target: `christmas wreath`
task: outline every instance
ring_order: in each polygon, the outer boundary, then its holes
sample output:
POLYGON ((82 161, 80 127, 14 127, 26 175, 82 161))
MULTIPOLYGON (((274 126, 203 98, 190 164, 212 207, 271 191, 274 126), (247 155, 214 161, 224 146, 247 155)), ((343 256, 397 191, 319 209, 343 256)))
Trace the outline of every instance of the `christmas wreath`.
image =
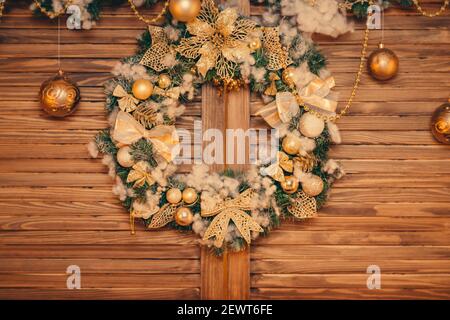
POLYGON ((337 162, 328 158, 327 153, 332 142, 339 143, 340 137, 336 125, 329 119, 335 119, 336 102, 333 95, 334 80, 325 68, 325 60, 311 41, 298 34, 286 33, 280 27, 262 27, 252 20, 242 16, 233 8, 218 9, 212 0, 203 0, 196 17, 185 24, 168 19, 162 27, 150 26, 140 39, 138 53, 120 62, 113 71, 116 77, 105 84, 107 110, 111 127, 98 133, 88 147, 94 158, 101 152, 115 182, 113 189, 129 212, 132 225, 137 217, 150 229, 169 227, 187 231, 191 230, 201 237, 201 243, 214 249, 219 254, 226 248, 236 251, 241 250, 260 234, 265 234, 278 225, 283 217, 303 219, 314 217, 326 200, 332 182, 344 174, 337 162), (226 171, 222 173, 211 173, 205 165, 193 166, 190 173, 177 175, 176 158, 180 148, 180 136, 175 127, 177 117, 181 116, 202 85, 209 82, 215 84, 222 94, 248 86, 252 92, 260 94, 264 103, 257 113, 273 128, 278 129, 280 144, 272 158, 258 163, 245 172, 226 171))

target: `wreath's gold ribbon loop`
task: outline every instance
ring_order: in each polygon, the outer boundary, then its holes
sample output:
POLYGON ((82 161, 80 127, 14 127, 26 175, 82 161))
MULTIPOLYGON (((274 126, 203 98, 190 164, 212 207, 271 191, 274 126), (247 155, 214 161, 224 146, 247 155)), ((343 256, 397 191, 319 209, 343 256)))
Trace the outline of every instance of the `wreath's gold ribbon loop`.
POLYGON ((137 107, 139 100, 132 95, 126 92, 124 88, 120 85, 117 85, 114 90, 113 92, 113 96, 117 97, 120 110, 124 111, 125 112, 130 112, 134 111, 137 107))
POLYGON ((320 109, 327 112, 334 113, 336 110, 338 102, 335 100, 329 97, 331 90, 335 85, 335 81, 333 77, 329 77, 324 79, 317 77, 313 80, 305 87, 300 91, 298 97, 300 98, 298 102, 301 104, 305 104, 311 107, 315 108, 320 109))

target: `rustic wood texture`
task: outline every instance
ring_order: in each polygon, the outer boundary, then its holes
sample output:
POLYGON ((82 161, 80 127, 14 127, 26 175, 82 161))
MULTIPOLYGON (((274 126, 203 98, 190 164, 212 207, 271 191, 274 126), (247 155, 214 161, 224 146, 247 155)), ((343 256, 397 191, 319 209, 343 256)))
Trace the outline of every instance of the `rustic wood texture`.
MULTIPOLYGON (((127 6, 115 10, 107 9, 95 29, 81 32, 62 30, 62 66, 80 85, 83 98, 78 111, 71 117, 61 121, 48 118, 38 109, 37 94, 40 83, 57 70, 56 21, 32 16, 28 8, 29 1, 9 2, 9 9, 0 23, 0 298, 57 299, 97 298, 112 299, 195 299, 223 293, 225 282, 222 275, 211 278, 214 273, 205 273, 213 265, 196 244, 196 236, 170 231, 145 232, 141 226, 135 236, 130 236, 127 215, 111 191, 112 182, 100 161, 89 157, 85 145, 98 130, 108 126, 103 109, 102 84, 118 59, 134 53, 137 37, 146 26, 137 21, 127 6), (65 270, 71 264, 80 265, 82 272, 82 290, 67 290, 65 270)), ((340 121, 343 144, 332 148, 330 155, 343 163, 348 175, 333 186, 330 199, 318 218, 304 223, 286 222, 269 236, 255 242, 250 255, 250 292, 241 291, 241 295, 256 299, 401 298, 450 299, 450 191, 450 148, 436 143, 429 132, 430 115, 435 108, 447 100, 450 90, 450 60, 449 9, 443 16, 431 19, 417 15, 414 10, 392 9, 386 12, 385 44, 400 57, 400 74, 389 83, 378 83, 365 74, 351 113, 340 121), (372 264, 380 265, 382 290, 368 290, 366 268, 372 264)), ((356 32, 333 39, 323 36, 313 36, 329 60, 328 66, 336 79, 342 105, 349 93, 358 62, 363 23, 356 22, 356 32)), ((178 121, 179 127, 193 130, 194 120, 203 120, 203 128, 214 127, 223 120, 223 108, 216 108, 219 103, 205 104, 205 96, 213 97, 215 93, 210 87, 188 107, 185 115, 178 121)), ((252 94, 249 110, 250 127, 267 127, 262 120, 251 115, 263 104, 252 94)), ((382 33, 375 31, 370 33, 370 48, 374 49, 382 33)), ((423 6, 432 11, 439 6, 440 0, 423 1, 423 6)), ((253 6, 250 13, 260 15, 264 9, 253 6)), ((180 171, 189 171, 191 166, 181 166, 180 171)))

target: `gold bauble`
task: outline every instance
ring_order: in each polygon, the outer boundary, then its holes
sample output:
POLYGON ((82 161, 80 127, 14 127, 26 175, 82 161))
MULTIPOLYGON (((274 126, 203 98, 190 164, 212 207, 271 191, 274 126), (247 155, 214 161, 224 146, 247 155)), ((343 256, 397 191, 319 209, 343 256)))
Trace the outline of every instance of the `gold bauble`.
POLYGON ((382 81, 390 79, 396 75, 398 71, 399 65, 399 59, 392 50, 385 48, 383 44, 379 43, 379 48, 372 52, 369 57, 367 62, 368 70, 371 76, 376 79, 382 81))
POLYGON ((299 121, 298 128, 302 135, 303 135, 309 138, 315 138, 321 135, 325 127, 325 123, 324 120, 323 120, 309 112, 306 112, 301 116, 299 121))
POLYGON ((308 195, 312 197, 319 195, 322 191, 324 186, 322 180, 319 176, 315 175, 311 175, 313 176, 307 178, 306 180, 302 182, 302 188, 304 192, 308 195))
POLYGON ((301 140, 296 136, 292 135, 288 135, 283 139, 282 144, 282 150, 289 154, 294 155, 298 154, 300 150, 301 144, 301 140))
POLYGON ((201 6, 201 0, 170 0, 169 5, 169 9, 174 19, 183 22, 190 22, 194 20, 200 12, 201 6))
POLYGON ((183 226, 188 226, 192 224, 193 220, 193 214, 191 210, 189 208, 185 207, 181 207, 179 208, 178 208, 175 214, 175 220, 178 225, 183 226))
POLYGON ((48 114, 55 117, 64 117, 74 112, 78 103, 80 100, 80 91, 76 84, 68 79, 61 69, 56 76, 45 81, 41 86, 39 94, 39 98, 42 109, 48 114))
POLYGON ((180 202, 182 198, 182 194, 181 191, 177 188, 172 188, 167 191, 166 196, 167 201, 172 204, 176 204, 180 202))
POLYGON ((282 73, 282 81, 287 85, 290 87, 294 86, 295 84, 295 69, 292 67, 287 67, 282 73))
POLYGON ((249 48, 252 50, 250 51, 255 51, 261 48, 262 42, 261 44, 261 39, 257 37, 256 37, 252 39, 251 40, 249 43, 249 48))
POLYGON ((135 163, 131 154, 131 149, 129 146, 125 146, 121 148, 120 148, 118 152, 117 153, 117 160, 119 164, 123 167, 132 167, 135 163))
POLYGON ((169 75, 165 74, 160 74, 158 78, 158 85, 161 89, 165 89, 169 87, 171 85, 172 81, 169 75))
POLYGON ((431 122, 431 129, 434 136, 439 142, 446 144, 450 144, 450 102, 444 104, 437 108, 433 114, 431 122))
POLYGON ((140 100, 145 100, 149 98, 152 95, 153 91, 153 84, 149 81, 151 80, 143 79, 139 79, 134 82, 132 88, 132 92, 135 98, 136 98, 140 100))
POLYGON ((298 179, 294 176, 285 176, 285 180, 280 183, 282 188, 283 189, 285 193, 290 194, 294 193, 298 190, 299 184, 299 183, 298 179))
POLYGON ((196 202, 198 198, 198 195, 195 189, 193 188, 187 188, 183 190, 182 197, 183 201, 187 204, 192 204, 196 202))

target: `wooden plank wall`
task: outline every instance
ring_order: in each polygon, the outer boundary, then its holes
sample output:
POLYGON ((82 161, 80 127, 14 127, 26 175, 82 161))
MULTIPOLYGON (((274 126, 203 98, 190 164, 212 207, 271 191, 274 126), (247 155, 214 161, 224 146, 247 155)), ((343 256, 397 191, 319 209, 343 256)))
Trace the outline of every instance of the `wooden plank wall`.
MULTIPOLYGON (((111 181, 101 161, 89 159, 85 146, 97 130, 107 126, 103 110, 102 84, 118 59, 133 54, 136 47, 135 39, 145 28, 130 12, 128 7, 105 11, 101 22, 93 30, 79 32, 62 30, 63 67, 81 86, 83 99, 76 114, 62 121, 49 119, 39 109, 36 97, 40 83, 57 70, 56 23, 43 18, 32 17, 27 7, 28 1, 17 1, 0 23, 0 298, 201 298, 200 251, 195 243, 196 237, 170 231, 148 232, 139 229, 135 237, 129 234, 128 217, 111 192, 111 181), (81 266, 83 290, 67 290, 65 270, 70 263, 81 266)), ((450 61, 449 10, 441 17, 431 19, 419 16, 412 11, 390 9, 386 16, 385 43, 399 55, 402 71, 392 82, 381 84, 364 75, 356 101, 349 115, 340 122, 344 145, 334 147, 330 154, 343 162, 348 175, 334 186, 329 203, 318 218, 303 224, 287 222, 269 237, 256 242, 251 253, 251 299, 295 298, 450 298, 450 242, 449 237, 450 191, 450 148, 436 143, 432 138, 428 126, 431 112, 448 98, 450 91, 450 61), (366 267, 371 264, 379 265, 382 272, 382 290, 366 289, 366 267)), ((329 61, 329 68, 335 76, 342 101, 348 97, 358 62, 362 24, 358 23, 356 32, 339 38, 315 37, 329 61)), ((190 106, 178 123, 181 128, 192 129, 194 119, 200 119, 202 106, 199 99, 190 106)), ((380 32, 371 32, 370 48, 374 48, 380 37, 380 32)), ((251 127, 265 126, 261 119, 251 117, 251 127)), ((437 8, 439 0, 423 1, 427 8, 437 8)), ((262 104, 252 97, 251 114, 262 104)), ((251 8, 252 14, 261 14, 261 8, 251 8)))

